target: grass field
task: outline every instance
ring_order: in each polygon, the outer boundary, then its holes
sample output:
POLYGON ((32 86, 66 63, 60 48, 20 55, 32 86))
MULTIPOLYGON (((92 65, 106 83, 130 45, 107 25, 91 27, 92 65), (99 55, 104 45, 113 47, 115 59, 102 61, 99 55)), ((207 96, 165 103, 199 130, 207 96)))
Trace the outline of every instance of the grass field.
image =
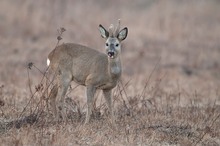
POLYGON ((129 0, 108 1, 94 0, 77 1, 63 0, 0 0, 0 145, 14 145, 18 146, 39 145, 154 145, 179 145, 187 146, 193 145, 216 146, 220 145, 220 16, 220 2, 216 0, 139 0, 135 1, 129 0), (116 23, 119 17, 123 26, 127 26, 129 30, 128 37, 123 43, 122 57, 123 65, 123 71, 122 80, 114 90, 114 106, 116 118, 117 129, 114 129, 110 123, 110 118, 106 104, 100 92, 96 93, 96 112, 90 124, 84 125, 86 106, 86 99, 84 95, 84 87, 72 83, 66 99, 69 122, 56 123, 52 117, 51 111, 47 104, 47 95, 43 92, 48 88, 45 82, 46 58, 50 51, 57 45, 57 29, 64 27, 67 31, 63 34, 61 42, 73 42, 86 45, 104 52, 104 41, 100 36, 98 29, 99 23, 106 27, 112 23, 116 23))

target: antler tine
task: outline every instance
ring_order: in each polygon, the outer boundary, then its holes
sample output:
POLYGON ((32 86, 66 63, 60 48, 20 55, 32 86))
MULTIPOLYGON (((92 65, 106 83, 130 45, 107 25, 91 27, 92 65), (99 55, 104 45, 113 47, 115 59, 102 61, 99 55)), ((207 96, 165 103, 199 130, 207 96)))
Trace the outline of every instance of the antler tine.
POLYGON ((120 27, 120 19, 118 19, 118 23, 115 31, 115 35, 117 35, 119 33, 120 27))
POLYGON ((112 23, 109 28, 109 36, 112 37, 113 37, 114 33, 113 35, 114 28, 114 25, 112 23))

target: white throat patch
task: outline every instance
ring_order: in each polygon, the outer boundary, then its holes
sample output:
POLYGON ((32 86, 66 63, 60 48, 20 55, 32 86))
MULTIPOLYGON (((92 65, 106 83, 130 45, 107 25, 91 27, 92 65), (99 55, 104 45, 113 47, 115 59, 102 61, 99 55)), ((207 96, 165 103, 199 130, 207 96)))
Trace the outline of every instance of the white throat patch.
POLYGON ((119 74, 121 71, 121 70, 119 66, 113 66, 111 69, 111 73, 117 75, 115 74, 119 74))

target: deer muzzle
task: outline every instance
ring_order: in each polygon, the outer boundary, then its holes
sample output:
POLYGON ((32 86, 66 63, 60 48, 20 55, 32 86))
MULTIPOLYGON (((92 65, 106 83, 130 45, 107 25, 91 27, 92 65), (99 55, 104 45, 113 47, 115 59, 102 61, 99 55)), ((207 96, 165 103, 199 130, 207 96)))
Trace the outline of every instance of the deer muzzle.
POLYGON ((113 51, 111 51, 107 53, 110 58, 114 58, 115 54, 113 51))
POLYGON ((107 55, 111 58, 113 59, 114 58, 116 54, 114 46, 114 44, 111 44, 109 50, 107 51, 107 55))

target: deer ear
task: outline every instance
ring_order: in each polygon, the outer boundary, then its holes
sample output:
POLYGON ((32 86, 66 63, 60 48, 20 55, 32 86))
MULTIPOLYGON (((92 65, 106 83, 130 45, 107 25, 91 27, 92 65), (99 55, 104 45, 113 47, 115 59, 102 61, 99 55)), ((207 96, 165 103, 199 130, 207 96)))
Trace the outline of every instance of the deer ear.
POLYGON ((107 31, 106 30, 100 23, 99 28, 99 30, 102 37, 106 39, 109 37, 109 32, 107 31))
POLYGON ((128 32, 128 28, 127 27, 123 28, 118 34, 117 37, 120 41, 124 40, 127 36, 128 32))

